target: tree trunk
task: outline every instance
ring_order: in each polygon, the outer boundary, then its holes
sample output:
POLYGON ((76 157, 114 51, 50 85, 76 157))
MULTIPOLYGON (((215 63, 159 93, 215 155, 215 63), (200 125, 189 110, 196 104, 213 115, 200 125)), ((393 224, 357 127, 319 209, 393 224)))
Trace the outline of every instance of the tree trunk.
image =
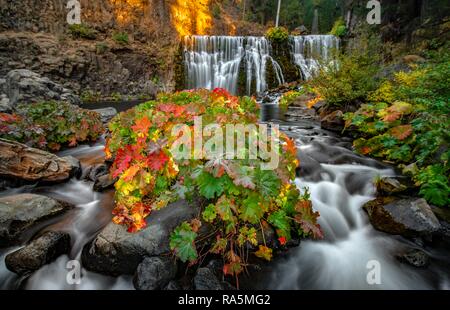
POLYGON ((279 20, 280 14, 281 4, 281 0, 278 0, 278 5, 276 18, 276 22, 275 27, 279 27, 279 20))

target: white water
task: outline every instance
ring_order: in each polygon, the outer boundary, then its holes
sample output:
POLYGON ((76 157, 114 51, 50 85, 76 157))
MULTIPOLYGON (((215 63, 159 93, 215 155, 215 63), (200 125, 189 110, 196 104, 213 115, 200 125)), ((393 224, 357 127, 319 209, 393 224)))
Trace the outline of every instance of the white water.
POLYGON ((202 36, 186 36, 184 44, 184 60, 186 71, 186 81, 188 89, 196 89, 200 88, 213 89, 218 87, 226 89, 233 94, 238 94, 238 81, 241 68, 244 70, 246 83, 246 92, 249 96, 252 91, 252 85, 254 85, 256 93, 260 93, 267 90, 266 74, 268 62, 272 65, 276 77, 279 84, 285 83, 282 71, 279 65, 270 55, 271 48, 269 43, 266 38, 262 37, 202 36))
POLYGON ((292 51, 295 64, 300 67, 302 73, 305 80, 312 78, 319 70, 321 63, 328 64, 333 61, 332 52, 339 49, 339 39, 332 35, 310 35, 306 36, 295 36, 291 37, 292 45, 292 51))

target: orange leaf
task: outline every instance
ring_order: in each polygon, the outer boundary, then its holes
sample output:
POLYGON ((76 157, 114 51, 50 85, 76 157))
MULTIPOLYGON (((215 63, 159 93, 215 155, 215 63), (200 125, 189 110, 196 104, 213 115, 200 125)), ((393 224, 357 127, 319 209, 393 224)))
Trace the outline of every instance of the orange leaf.
POLYGON ((390 134, 394 137, 400 140, 400 141, 404 140, 410 136, 413 132, 413 127, 410 125, 402 125, 393 128, 390 130, 390 134))

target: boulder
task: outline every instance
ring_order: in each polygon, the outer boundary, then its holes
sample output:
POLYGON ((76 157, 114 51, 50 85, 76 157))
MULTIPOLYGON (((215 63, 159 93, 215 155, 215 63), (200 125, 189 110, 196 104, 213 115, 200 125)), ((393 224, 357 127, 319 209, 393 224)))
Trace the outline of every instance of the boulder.
POLYGON ((175 281, 170 281, 164 289, 164 290, 173 291, 177 291, 182 290, 182 287, 175 281))
POLYGON ((26 275, 38 270, 43 266, 52 262, 61 255, 70 253, 71 239, 69 234, 64 232, 58 232, 50 231, 45 233, 24 247, 6 256, 5 261, 6 267, 13 272, 20 275, 26 275))
POLYGON ((4 90, 10 102, 10 105, 14 107, 18 104, 25 103, 25 104, 51 100, 62 101, 77 105, 81 104, 80 98, 58 83, 53 82, 49 79, 29 70, 23 69, 17 69, 9 72, 6 76, 4 90))
POLYGON ((108 224, 93 241, 89 243, 83 248, 82 255, 82 263, 85 268, 92 271, 108 275, 134 274, 138 266, 146 256, 151 257, 160 255, 170 253, 169 242, 169 237, 173 230, 184 221, 189 221, 199 214, 200 210, 199 206, 189 205, 185 200, 181 200, 153 213, 147 219, 147 227, 139 232, 135 233, 128 233, 126 227, 112 223, 108 224))
POLYGON ((390 177, 385 177, 378 180, 377 180, 376 184, 377 190, 379 194, 387 194, 387 195, 399 193, 403 192, 408 189, 408 188, 409 187, 402 183, 399 179, 390 177))
POLYGON ((138 266, 135 274, 133 280, 134 287, 138 290, 160 290, 166 288, 170 281, 174 279, 176 275, 177 271, 177 267, 176 263, 174 259, 170 257, 147 257, 138 266))
POLYGON ((63 213, 72 207, 68 204, 56 200, 48 197, 31 194, 20 194, 1 198, 0 199, 0 247, 10 246, 19 243, 23 232, 30 228, 35 224, 49 218, 63 213))
POLYGON ((7 94, 0 94, 0 113, 9 113, 12 111, 12 107, 10 104, 9 98, 5 95, 7 94))
POLYGON ((214 273, 210 268, 199 268, 193 280, 195 290, 224 290, 224 288, 222 284, 214 273))
POLYGON ((417 249, 413 249, 413 250, 408 251, 405 253, 399 254, 396 256, 397 258, 400 262, 408 264, 415 267, 419 268, 428 267, 430 258, 429 257, 426 253, 421 250, 417 249))
POLYGON ((0 178, 13 179, 18 179, 27 182, 60 182, 65 181, 80 172, 80 165, 78 161, 72 157, 61 158, 48 152, 29 147, 21 143, 0 139, 0 178))
POLYGON ((95 182, 98 178, 109 173, 109 166, 103 163, 104 164, 99 164, 89 167, 83 171, 82 179, 84 180, 93 181, 95 182))
POLYGON ((373 226, 378 230, 388 233, 402 235, 408 237, 422 236, 423 237, 430 237, 439 230, 441 226, 438 220, 425 200, 420 198, 397 199, 392 197, 380 197, 365 204, 363 208, 367 211, 370 220, 373 226))
POLYGON ((93 190, 97 192, 101 192, 114 188, 114 183, 115 185, 116 180, 112 178, 110 174, 108 172, 108 174, 98 177, 94 183, 93 190))
POLYGON ((94 111, 100 114, 102 122, 105 124, 110 123, 108 122, 118 114, 118 113, 116 109, 112 107, 107 107, 109 108, 95 109, 94 111))
POLYGON ((338 110, 324 116, 321 121, 321 127, 324 129, 336 132, 342 132, 345 126, 345 122, 343 118, 343 112, 339 110, 338 110))

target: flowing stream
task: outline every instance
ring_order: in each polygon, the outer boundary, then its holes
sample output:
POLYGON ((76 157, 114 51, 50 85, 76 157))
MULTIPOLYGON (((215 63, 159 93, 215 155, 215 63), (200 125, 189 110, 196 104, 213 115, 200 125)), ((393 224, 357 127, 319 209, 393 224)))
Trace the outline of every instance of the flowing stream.
MULTIPOLYGON (((403 249, 418 247, 412 241, 378 232, 373 229, 361 208, 363 204, 374 197, 373 179, 378 175, 385 176, 396 175, 392 169, 376 161, 356 155, 350 149, 351 144, 349 140, 321 129, 308 113, 299 109, 296 113, 299 117, 286 117, 276 104, 262 105, 262 121, 271 121, 280 124, 280 128, 296 141, 301 162, 301 177, 296 180, 298 187, 310 187, 314 207, 322 214, 319 221, 325 234, 325 239, 320 241, 302 241, 299 247, 293 248, 270 264, 262 267, 262 271, 251 277, 251 288, 270 289, 450 289, 449 251, 438 246, 426 248, 427 253, 431 258, 431 265, 425 269, 418 269, 398 262, 394 255, 403 249), (367 282, 368 264, 379 263, 381 285, 371 285, 367 282)), ((133 289, 130 275, 117 278, 103 276, 83 269, 81 283, 77 285, 68 284, 66 278, 69 271, 66 264, 71 260, 79 260, 82 247, 94 237, 111 219, 111 211, 113 207, 113 192, 94 193, 90 182, 74 180, 67 183, 50 187, 30 186, 0 192, 0 196, 28 192, 47 195, 73 203, 77 207, 62 216, 44 223, 35 228, 34 233, 50 230, 59 230, 69 232, 72 238, 71 254, 59 257, 56 261, 41 268, 27 279, 23 279, 7 270, 4 263, 5 255, 21 247, 0 249, 0 289, 133 289)), ((84 167, 103 161, 104 140, 90 146, 82 146, 64 152, 59 155, 72 155, 80 159, 84 167)))

